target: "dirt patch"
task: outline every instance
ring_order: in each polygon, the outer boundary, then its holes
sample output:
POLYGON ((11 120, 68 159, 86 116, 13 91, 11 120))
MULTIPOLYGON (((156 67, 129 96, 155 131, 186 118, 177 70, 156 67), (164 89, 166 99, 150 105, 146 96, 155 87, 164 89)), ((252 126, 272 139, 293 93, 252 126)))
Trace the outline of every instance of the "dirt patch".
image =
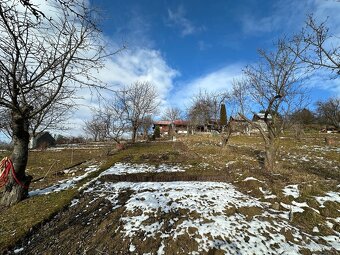
POLYGON ((305 207, 303 212, 295 212, 293 215, 292 223, 297 225, 309 233, 313 233, 313 228, 319 226, 321 223, 323 219, 319 214, 310 208, 309 207, 305 207))
POLYGON ((260 215, 263 213, 263 209, 259 207, 254 206, 248 207, 242 207, 236 208, 235 206, 231 206, 224 209, 223 213, 228 216, 231 216, 238 213, 244 215, 247 221, 251 221, 255 215, 260 215))
POLYGON ((184 181, 218 181, 223 182, 227 180, 227 176, 225 174, 213 175, 198 175, 188 174, 184 172, 178 172, 176 173, 143 173, 137 174, 115 175, 107 175, 101 176, 99 180, 105 182, 103 181, 112 182, 163 182, 184 181))
POLYGON ((237 212, 241 213, 241 214, 245 215, 247 221, 248 219, 248 221, 252 220, 253 217, 257 215, 261 215, 263 213, 263 209, 258 207, 254 207, 255 206, 251 207, 241 207, 237 209, 237 212))

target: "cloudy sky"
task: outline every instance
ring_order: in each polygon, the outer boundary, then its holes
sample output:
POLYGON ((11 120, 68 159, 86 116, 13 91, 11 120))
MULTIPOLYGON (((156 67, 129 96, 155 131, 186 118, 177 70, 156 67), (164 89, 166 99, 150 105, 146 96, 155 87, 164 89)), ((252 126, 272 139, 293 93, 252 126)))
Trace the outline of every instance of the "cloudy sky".
MULTIPOLYGON (((116 86, 131 84, 136 81, 150 81, 157 87, 162 103, 162 107, 175 106, 185 109, 191 96, 201 89, 216 91, 230 88, 232 79, 240 76, 245 65, 255 63, 258 59, 258 48, 270 49, 275 41, 280 37, 291 35, 301 30, 308 14, 313 14, 320 21, 326 20, 330 29, 330 33, 339 36, 332 43, 340 44, 340 0, 245 0, 241 1, 225 0, 204 1, 198 0, 177 1, 173 0, 126 0, 122 1, 112 0, 89 0, 90 4, 101 12, 101 27, 104 35, 114 50, 126 44, 127 49, 113 56, 106 61, 106 66, 98 75, 103 82, 116 86)), ((331 96, 340 95, 340 79, 329 79, 328 73, 311 79, 308 84, 311 89, 311 109, 315 100, 324 100, 331 96)), ((73 123, 69 135, 81 134, 83 121, 90 118, 91 110, 86 105, 92 105, 96 102, 86 97, 72 119, 73 123)))
MULTIPOLYGON (((101 79, 105 82, 116 85, 132 83, 137 80, 150 81, 157 87, 164 107, 169 106, 177 106, 185 109, 189 102, 189 98, 201 88, 211 91, 221 90, 230 88, 232 79, 240 76, 245 65, 255 63, 258 59, 257 49, 261 48, 269 49, 279 37, 291 35, 301 30, 308 14, 314 14, 317 19, 321 21, 326 20, 332 34, 340 36, 340 2, 335 0, 246 0, 242 1, 222 0, 206 1, 188 0, 184 1, 150 0, 135 1, 131 0, 120 1, 112 0, 90 0, 91 5, 101 11, 102 17, 102 30, 104 35, 115 46, 127 45, 127 50, 113 56, 107 62, 106 68, 100 72, 101 79)), ((309 81, 311 90, 311 101, 322 100, 335 95, 340 95, 340 79, 330 79, 325 75, 313 78, 309 81)), ((87 118, 87 111, 83 110, 79 119, 87 118)), ((339 38, 335 43, 339 44, 339 38)))

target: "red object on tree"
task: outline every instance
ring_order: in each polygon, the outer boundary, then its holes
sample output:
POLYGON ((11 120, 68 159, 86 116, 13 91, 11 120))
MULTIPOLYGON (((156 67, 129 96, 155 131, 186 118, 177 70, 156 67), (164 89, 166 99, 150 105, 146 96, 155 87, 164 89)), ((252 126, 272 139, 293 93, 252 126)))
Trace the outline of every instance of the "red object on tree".
POLYGON ((0 161, 0 188, 2 188, 7 183, 10 172, 11 172, 13 177, 17 184, 18 184, 24 188, 24 189, 28 189, 29 188, 20 182, 15 173, 14 167, 11 159, 7 157, 6 157, 0 161))

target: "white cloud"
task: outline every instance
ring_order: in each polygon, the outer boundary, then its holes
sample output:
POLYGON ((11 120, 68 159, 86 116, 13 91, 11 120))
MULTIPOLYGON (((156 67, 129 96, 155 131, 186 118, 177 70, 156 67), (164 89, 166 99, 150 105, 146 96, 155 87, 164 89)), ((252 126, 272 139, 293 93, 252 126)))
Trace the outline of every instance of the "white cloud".
MULTIPOLYGON (((181 74, 169 66, 160 51, 152 49, 153 43, 148 37, 149 24, 145 18, 139 14, 138 10, 131 10, 131 16, 125 27, 118 28, 116 35, 112 38, 105 37, 107 44, 111 45, 109 51, 113 52, 120 48, 114 43, 120 40, 116 37, 124 37, 129 40, 128 49, 122 51, 105 60, 104 68, 97 71, 93 69, 92 75, 101 81, 112 88, 116 89, 124 85, 129 85, 137 81, 148 82, 152 83, 157 88, 159 99, 163 106, 166 102, 168 93, 173 87, 173 80, 181 74)), ((100 107, 100 101, 95 90, 87 88, 82 88, 77 91, 75 101, 77 105, 77 110, 75 110, 72 117, 68 125, 69 131, 62 132, 66 135, 79 135, 83 134, 84 121, 90 119, 92 114, 92 109, 100 107)), ((58 12, 51 4, 54 0, 38 0, 34 2, 46 16, 54 18, 58 17, 58 12)), ((110 96, 110 92, 103 90, 99 92, 106 98, 110 96)), ((94 54, 93 50, 89 50, 84 54, 87 56, 94 54)), ((81 80, 86 79, 85 75, 84 77, 77 77, 81 80)))
MULTIPOLYGON (((129 85, 137 81, 147 81, 153 84, 157 89, 161 105, 166 104, 168 94, 173 87, 173 81, 180 73, 169 66, 159 51, 151 49, 135 48, 137 49, 125 50, 120 53, 113 56, 105 62, 105 67, 96 74, 103 83, 110 85, 114 90, 124 85, 129 85)), ((91 96, 89 89, 83 89, 78 92, 78 94, 82 99, 76 101, 79 105, 71 121, 69 135, 78 135, 83 133, 82 129, 84 121, 91 118, 91 108, 95 108, 99 106, 99 101, 95 94, 91 96)), ((104 97, 109 97, 110 92, 102 91, 104 97)))
POLYGON ((329 70, 321 69, 320 69, 311 76, 306 82, 308 87, 312 89, 315 87, 316 88, 328 91, 335 96, 340 97, 340 80, 339 78, 335 79, 337 78, 332 79, 329 70))
POLYGON ((276 1, 273 5, 270 14, 271 15, 261 16, 255 11, 251 8, 247 10, 244 14, 240 16, 243 32, 247 35, 262 35, 263 33, 267 33, 285 30, 285 28, 289 29, 288 33, 289 32, 300 27, 303 23, 304 17, 301 16, 306 5, 303 2, 293 1, 292 0, 288 1, 276 1))
POLYGON ((282 33, 288 34, 298 32, 303 27, 307 15, 312 14, 316 17, 318 21, 324 21, 328 18, 328 23, 333 31, 339 34, 340 30, 340 20, 339 16, 340 10, 340 2, 333 0, 313 0, 305 1, 285 0, 275 1, 269 15, 261 16, 251 8, 241 15, 240 16, 243 32, 247 35, 261 35, 264 33, 276 32, 280 31, 282 33))
POLYGON ((188 106, 193 95, 199 92, 199 90, 205 90, 209 92, 224 91, 232 89, 232 80, 242 77, 242 72, 243 64, 240 63, 238 64, 229 65, 201 76, 189 82, 185 85, 173 92, 172 96, 169 100, 173 106, 177 106, 183 109, 188 106))
POLYGON ((185 17, 186 12, 183 6, 179 6, 176 10, 172 10, 168 9, 168 19, 170 23, 168 23, 172 26, 176 26, 180 28, 182 37, 183 36, 185 36, 189 35, 194 34, 203 30, 204 30, 204 27, 199 27, 194 25, 189 19, 185 17))
POLYGON ((118 86, 123 85, 128 85, 138 80, 141 81, 147 81, 155 85, 158 90, 161 99, 165 99, 167 94, 172 88, 174 78, 179 75, 179 72, 169 67, 165 60, 159 51, 150 49, 135 48, 137 49, 124 51, 114 56, 105 63, 105 68, 100 71, 99 75, 104 82, 118 86))

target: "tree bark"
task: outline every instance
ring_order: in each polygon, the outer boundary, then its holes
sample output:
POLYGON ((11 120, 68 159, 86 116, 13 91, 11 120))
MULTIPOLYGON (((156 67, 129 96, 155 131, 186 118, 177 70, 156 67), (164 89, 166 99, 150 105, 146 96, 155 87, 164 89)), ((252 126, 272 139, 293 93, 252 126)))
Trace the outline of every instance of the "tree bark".
POLYGON ((268 139, 265 143, 265 154, 264 165, 265 169, 269 171, 273 171, 275 167, 276 157, 277 152, 277 148, 275 138, 271 137, 272 138, 268 138, 268 139))
POLYGON ((29 134, 28 129, 29 128, 28 119, 24 117, 19 113, 12 113, 13 137, 13 151, 11 157, 17 179, 21 182, 22 185, 18 184, 14 179, 11 172, 9 178, 9 179, 5 187, 1 201, 1 205, 9 206, 17 203, 24 199, 28 197, 28 187, 32 179, 32 176, 26 176, 25 171, 27 163, 28 157, 29 134), (22 187, 23 184, 27 188, 22 187))
POLYGON ((232 129, 231 122, 229 121, 226 126, 227 127, 222 126, 221 133, 222 143, 222 147, 225 147, 227 145, 232 132, 232 129))
POLYGON ((133 126, 132 135, 132 143, 135 143, 136 142, 137 132, 138 128, 134 127, 133 126))

